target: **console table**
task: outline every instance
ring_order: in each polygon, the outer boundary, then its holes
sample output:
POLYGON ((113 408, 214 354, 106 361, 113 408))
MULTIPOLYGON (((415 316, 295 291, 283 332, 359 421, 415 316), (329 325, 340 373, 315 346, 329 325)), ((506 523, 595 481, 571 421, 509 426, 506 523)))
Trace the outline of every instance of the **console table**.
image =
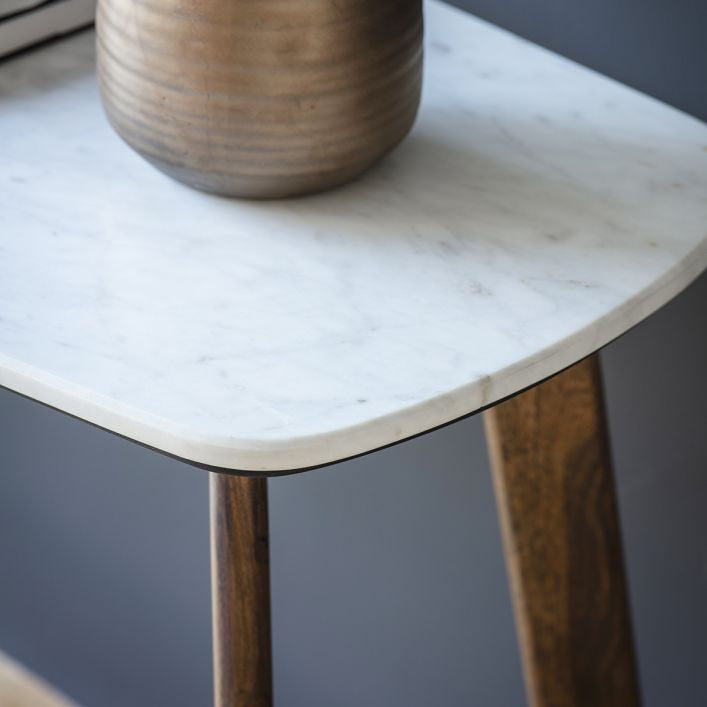
POLYGON ((218 707, 271 706, 270 623, 266 477, 331 464, 391 445, 484 409, 529 700, 533 706, 630 707, 639 703, 597 351, 680 293, 707 265, 707 126, 639 93, 445 5, 427 3, 426 77, 421 113, 412 135, 376 169, 346 187, 309 198, 271 202, 231 201, 191 191, 150 168, 113 134, 102 114, 93 72, 93 33, 86 32, 7 61, 0 68, 0 385, 210 472, 216 697, 218 707))

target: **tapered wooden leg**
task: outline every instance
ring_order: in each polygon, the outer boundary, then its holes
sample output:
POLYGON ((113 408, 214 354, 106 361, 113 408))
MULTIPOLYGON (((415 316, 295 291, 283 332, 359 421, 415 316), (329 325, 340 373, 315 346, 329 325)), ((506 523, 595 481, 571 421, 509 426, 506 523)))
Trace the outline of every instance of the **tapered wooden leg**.
POLYGON ((485 421, 528 696, 531 707, 634 707, 640 704, 634 657, 619 524, 602 394, 598 356, 593 356, 531 389, 485 412, 485 421))
POLYGON ((212 473, 210 479, 211 548, 212 573, 215 707, 272 707, 272 691, 268 525, 266 480, 212 473))

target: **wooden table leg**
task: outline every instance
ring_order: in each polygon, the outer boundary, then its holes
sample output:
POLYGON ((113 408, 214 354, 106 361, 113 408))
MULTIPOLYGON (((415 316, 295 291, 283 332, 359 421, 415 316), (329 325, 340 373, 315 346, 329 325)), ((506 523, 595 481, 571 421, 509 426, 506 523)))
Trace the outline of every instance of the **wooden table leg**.
POLYGON ((621 542, 598 359, 596 355, 485 412, 485 421, 529 702, 532 707, 634 707, 640 704, 634 657, 621 542))
POLYGON ((272 707, 272 691, 268 521, 266 479, 210 473, 211 552, 212 570, 215 707, 272 707))

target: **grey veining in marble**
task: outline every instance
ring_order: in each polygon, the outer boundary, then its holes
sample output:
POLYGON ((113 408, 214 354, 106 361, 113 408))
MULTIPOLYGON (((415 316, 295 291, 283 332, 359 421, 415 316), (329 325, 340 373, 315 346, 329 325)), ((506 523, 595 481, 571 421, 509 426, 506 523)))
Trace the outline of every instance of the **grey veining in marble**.
POLYGON ((93 72, 93 35, 88 32, 2 64, 0 73, 0 384, 144 443, 197 462, 242 470, 277 471, 318 465, 374 449, 453 420, 546 377, 604 345, 673 297, 703 270, 707 261, 707 126, 660 103, 455 10, 433 2, 427 5, 427 63, 422 112, 410 138, 377 168, 346 188, 299 200, 268 203, 230 201, 188 190, 149 167, 113 135, 101 112, 93 72))

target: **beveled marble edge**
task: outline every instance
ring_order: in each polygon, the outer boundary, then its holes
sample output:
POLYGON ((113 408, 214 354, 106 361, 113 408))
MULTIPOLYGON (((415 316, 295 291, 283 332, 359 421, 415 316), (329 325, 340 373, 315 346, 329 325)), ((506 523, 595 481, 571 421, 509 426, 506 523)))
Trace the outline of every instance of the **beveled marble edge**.
POLYGON ((601 319, 534 355, 520 360, 494 375, 386 416, 370 419, 364 423, 326 433, 281 440, 252 440, 233 437, 201 437, 166 420, 100 395, 0 354, 0 385, 114 433, 189 463, 217 470, 275 475, 321 467, 365 454, 427 432, 484 409, 561 371, 613 341, 673 299, 707 269, 707 237, 665 274, 601 319))

